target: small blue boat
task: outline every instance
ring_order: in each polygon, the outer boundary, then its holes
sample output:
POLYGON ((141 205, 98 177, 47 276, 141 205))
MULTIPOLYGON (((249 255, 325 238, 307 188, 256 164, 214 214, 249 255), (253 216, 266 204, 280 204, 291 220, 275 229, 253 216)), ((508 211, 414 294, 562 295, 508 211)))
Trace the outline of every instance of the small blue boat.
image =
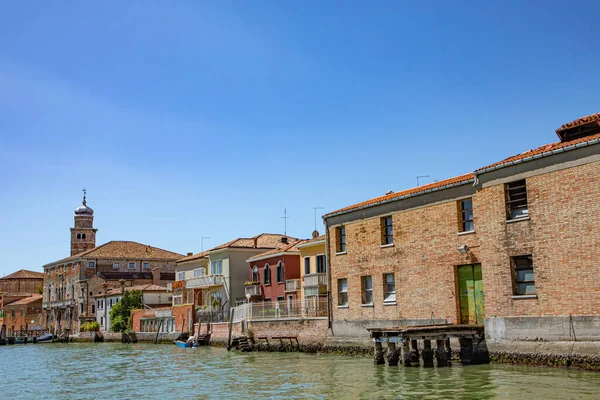
POLYGON ((192 347, 190 343, 178 340, 173 342, 175 344, 179 347, 181 348, 185 348, 192 347))

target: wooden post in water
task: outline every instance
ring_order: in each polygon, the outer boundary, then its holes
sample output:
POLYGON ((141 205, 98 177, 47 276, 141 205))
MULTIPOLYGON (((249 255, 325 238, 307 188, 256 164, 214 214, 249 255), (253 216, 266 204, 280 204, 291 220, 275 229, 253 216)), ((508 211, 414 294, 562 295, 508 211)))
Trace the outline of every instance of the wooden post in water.
POLYGON ((431 340, 425 339, 423 342, 424 346, 422 351, 423 365, 425 367, 432 367, 434 366, 433 359, 433 351, 431 345, 431 340))
POLYGON ((435 355, 437 362, 437 366, 440 367, 444 367, 449 366, 450 362, 446 348, 446 345, 445 340, 436 340, 436 350, 435 355))
POLYGON ((232 333, 233 323, 235 308, 233 307, 231 307, 230 312, 230 319, 228 327, 229 329, 228 335, 228 339, 227 350, 230 350, 231 348, 231 343, 232 333))
POLYGON ((411 361, 411 356, 410 345, 409 341, 405 340, 402 343, 402 364, 407 367, 411 366, 410 359, 411 361))
POLYGON ((411 347, 410 356, 410 365, 415 367, 419 367, 420 365, 419 353, 418 348, 418 344, 417 340, 411 340, 410 343, 411 347))
POLYGON ((383 350, 382 343, 377 340, 375 340, 374 359, 374 363, 377 365, 386 363, 385 362, 383 354, 383 350))
POLYGON ((396 343, 394 342, 389 341, 388 344, 388 352, 387 357, 389 366, 397 366, 399 361, 399 353, 397 349, 396 348, 396 343))
POLYGON ((461 337, 459 338, 460 350, 460 360, 463 365, 469 365, 473 363, 473 357, 474 353, 473 344, 473 338, 461 337))

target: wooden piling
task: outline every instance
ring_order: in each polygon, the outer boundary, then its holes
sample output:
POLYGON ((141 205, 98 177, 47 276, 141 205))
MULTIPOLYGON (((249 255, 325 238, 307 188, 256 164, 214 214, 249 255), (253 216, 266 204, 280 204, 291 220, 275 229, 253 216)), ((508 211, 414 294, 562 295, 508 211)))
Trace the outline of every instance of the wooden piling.
POLYGON ((383 350, 382 343, 378 341, 375 341, 374 358, 374 364, 378 365, 386 363, 385 362, 383 352, 383 350))
POLYGON ((423 357, 423 366, 426 367, 430 368, 434 366, 433 357, 433 352, 431 344, 431 340, 427 339, 426 338, 423 342, 422 359, 423 357))
POLYGON ((450 356, 446 348, 446 341, 447 340, 448 342, 449 344, 449 339, 444 340, 436 340, 436 350, 435 355, 437 362, 437 366, 440 367, 446 367, 450 365, 450 356))
POLYGON ((420 365, 420 358, 418 348, 418 341, 413 339, 410 342, 411 349, 409 359, 410 357, 410 366, 419 367, 420 365))
POLYGON ((396 343, 394 342, 388 342, 388 351, 387 358, 389 367, 390 366, 398 366, 399 358, 399 353, 397 349, 396 348, 396 343))
POLYGON ((473 346, 473 339, 466 337, 459 337, 460 351, 460 360, 463 365, 471 365, 473 362, 474 351, 473 346))
POLYGON ((402 342, 402 365, 406 366, 410 366, 410 356, 411 358, 410 349, 410 343, 406 340, 402 342))

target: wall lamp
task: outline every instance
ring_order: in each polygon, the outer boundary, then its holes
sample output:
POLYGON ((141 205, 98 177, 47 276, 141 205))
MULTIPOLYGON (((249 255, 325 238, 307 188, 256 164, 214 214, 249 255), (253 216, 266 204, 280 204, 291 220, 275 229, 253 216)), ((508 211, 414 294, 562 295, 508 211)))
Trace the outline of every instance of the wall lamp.
POLYGON ((460 254, 467 254, 469 252, 469 248, 466 244, 462 244, 464 245, 459 246, 457 250, 458 250, 460 254))

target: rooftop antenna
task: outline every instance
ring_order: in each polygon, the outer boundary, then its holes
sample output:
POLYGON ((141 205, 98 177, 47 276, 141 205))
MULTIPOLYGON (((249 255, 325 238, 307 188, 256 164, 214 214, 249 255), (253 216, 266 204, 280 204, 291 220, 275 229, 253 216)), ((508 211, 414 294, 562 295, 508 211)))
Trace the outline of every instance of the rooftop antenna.
POLYGON ((430 175, 421 175, 423 176, 418 176, 416 177, 417 181, 417 186, 420 186, 419 178, 423 178, 430 177, 430 175))
POLYGON ((287 208, 284 208, 284 216, 279 218, 285 219, 284 220, 284 236, 287 236, 287 219, 291 218, 287 216, 287 208))
POLYGON ((313 230, 317 231, 317 210, 320 209, 324 209, 324 207, 313 207, 314 209, 314 217, 315 229, 313 230))
POLYGON ((203 243, 204 239, 210 239, 210 237, 201 237, 201 252, 203 252, 203 243))

